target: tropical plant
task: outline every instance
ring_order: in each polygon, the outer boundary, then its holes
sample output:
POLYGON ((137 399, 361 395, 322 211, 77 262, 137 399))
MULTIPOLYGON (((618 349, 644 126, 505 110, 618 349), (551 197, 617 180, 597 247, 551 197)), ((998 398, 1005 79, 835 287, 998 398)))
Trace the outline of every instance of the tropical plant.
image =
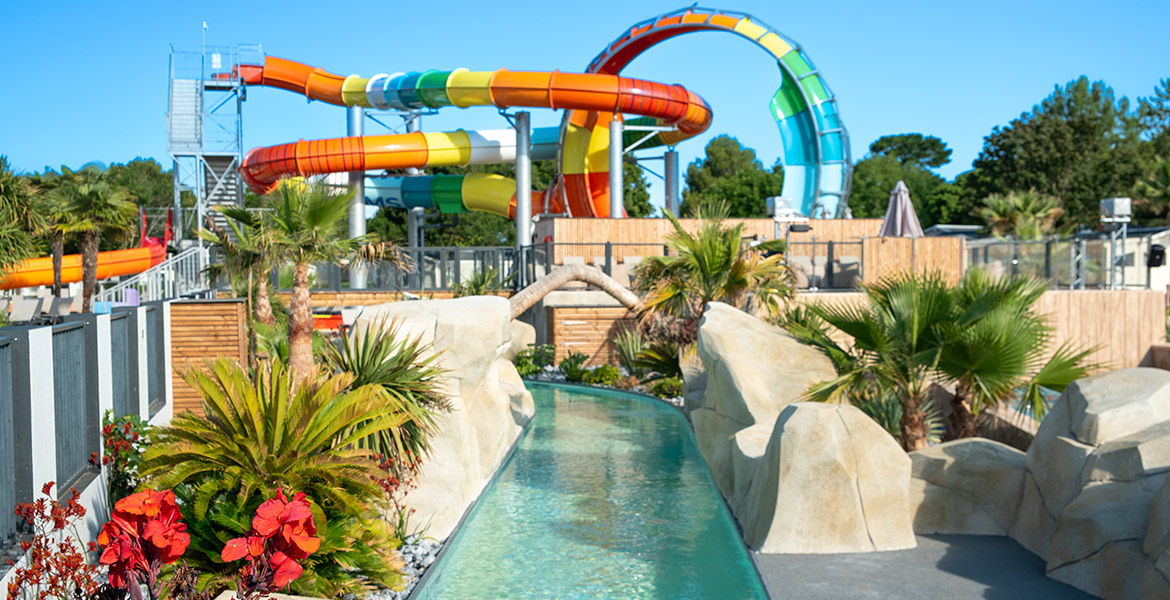
POLYGON ((612 340, 618 352, 619 364, 626 369, 629 374, 640 378, 646 375, 646 370, 638 361, 638 356, 646 346, 646 342, 636 328, 628 327, 622 329, 612 340))
MULTIPOLYGON (((226 275, 230 280, 236 277, 246 278, 248 307, 257 321, 265 325, 274 325, 275 319, 268 293, 268 273, 274 265, 276 256, 270 249, 270 236, 266 235, 263 219, 256 213, 237 206, 224 205, 215 209, 226 217, 227 231, 208 218, 208 227, 200 230, 200 235, 204 240, 218 245, 223 255, 223 261, 207 266, 208 277, 213 282, 226 275)), ((235 292, 234 280, 231 287, 235 292)))
POLYGON ((675 342, 668 340, 657 340, 645 344, 634 359, 634 365, 643 373, 642 382, 647 383, 666 378, 678 378, 682 376, 681 362, 680 358, 683 353, 693 351, 693 346, 689 348, 681 348, 675 342))
POLYGON ((170 426, 156 428, 154 440, 144 458, 143 474, 151 485, 176 488, 181 504, 190 508, 192 552, 189 560, 204 572, 203 581, 224 580, 228 568, 219 554, 225 542, 248 532, 248 518, 272 489, 304 491, 313 501, 313 511, 323 538, 322 547, 306 564, 306 577, 296 581, 292 590, 315 595, 361 590, 363 578, 391 587, 400 579, 388 552, 398 544, 376 513, 386 502, 377 480, 383 473, 369 451, 356 446, 356 441, 402 427, 409 417, 395 407, 387 405, 385 393, 374 384, 352 388, 353 376, 348 374, 310 376, 294 387, 291 373, 279 362, 261 363, 253 375, 230 359, 222 358, 207 365, 209 372, 190 367, 182 376, 201 396, 206 417, 192 413, 177 414, 170 426))
POLYGON ((437 356, 422 342, 421 335, 411 338, 404 333, 402 320, 383 318, 362 329, 344 333, 337 345, 328 344, 325 354, 325 363, 335 371, 352 375, 354 388, 370 385, 376 386, 385 397, 383 403, 406 417, 401 427, 384 430, 357 442, 359 446, 370 449, 390 462, 390 470, 401 476, 397 465, 404 465, 430 453, 429 437, 435 432, 435 416, 452 408, 446 396, 436 391, 439 378, 445 371, 436 364, 437 356))
POLYGON ((158 491, 148 489, 119 500, 114 506, 111 519, 103 525, 97 537, 97 543, 102 548, 99 563, 108 567, 109 586, 123 591, 122 598, 127 592, 133 600, 142 600, 141 586, 145 586, 153 599, 160 597, 161 587, 159 576, 162 566, 174 563, 184 554, 191 541, 172 490, 158 491))
POLYGON ((44 229, 45 220, 37 206, 36 198, 27 179, 12 171, 5 156, 0 155, 0 278, 5 269, 24 259, 35 255, 37 243, 34 235, 44 229))
POLYGON ((128 192, 123 188, 110 184, 98 168, 90 165, 77 172, 68 172, 60 184, 52 190, 51 197, 71 215, 71 220, 62 227, 65 232, 77 234, 79 238, 82 263, 82 312, 93 312, 93 297, 97 289, 97 261, 100 241, 104 231, 123 236, 138 213, 135 205, 130 201, 128 192))
POLYGON ((308 499, 303 492, 296 492, 291 500, 286 499, 282 491, 278 489, 275 497, 262 503, 257 509, 248 535, 227 541, 221 553, 221 558, 226 562, 248 560, 239 575, 237 591, 239 600, 258 600, 288 585, 302 575, 303 567, 296 561, 305 559, 321 548, 321 539, 317 537, 317 528, 308 499))
POLYGON ((724 227, 727 210, 725 203, 718 202, 705 205, 698 214, 703 219, 696 233, 687 232, 673 215, 667 215, 674 229, 666 238, 666 245, 672 249, 672 256, 646 257, 635 271, 634 289, 642 295, 639 317, 640 327, 654 339, 669 339, 687 346, 696 339, 699 322, 709 303, 716 301, 727 303, 750 313, 776 314, 783 302, 793 295, 789 272, 782 256, 774 255, 766 258, 743 243, 743 225, 724 227))
POLYGON ((953 383, 956 389, 948 435, 955 438, 974 434, 974 417, 986 407, 1006 400, 1023 389, 1022 403, 1042 419, 1045 407, 1041 388, 1060 390, 1093 367, 1083 363, 1088 353, 1061 346, 1049 360, 1043 360, 1050 338, 1050 328, 1031 308, 1046 284, 1030 278, 999 281, 974 268, 953 288, 938 274, 902 273, 863 287, 864 303, 833 306, 815 304, 790 310, 779 322, 798 339, 822 351, 832 361, 838 377, 811 387, 805 394, 812 400, 854 403, 888 428, 892 415, 898 415, 897 437, 906 451, 923 448, 938 433, 937 415, 929 404, 929 388, 935 382, 953 383), (850 338, 850 344, 839 344, 831 335, 832 328, 850 338))
MULTIPOLYGON (((139 470, 142 464, 142 454, 147 443, 149 425, 138 416, 133 414, 116 417, 111 409, 104 412, 102 432, 103 450, 101 458, 101 466, 108 472, 107 495, 108 506, 115 506, 118 501, 134 493, 139 480, 139 470)), ((93 458, 97 458, 96 452, 93 458)))
POLYGON ((54 191, 76 177, 73 172, 63 166, 62 171, 65 175, 47 169, 44 173, 30 175, 29 181, 38 198, 38 207, 44 218, 43 228, 37 234, 48 238, 53 272, 52 292, 54 297, 59 297, 63 286, 61 276, 65 242, 69 236, 70 226, 75 217, 68 209, 67 203, 54 191))
POLYGON ((312 348, 313 320, 310 303, 309 266, 318 262, 340 262, 345 259, 358 260, 388 260, 405 269, 407 260, 391 243, 371 243, 371 236, 349 238, 344 233, 350 201, 354 194, 352 190, 338 194, 322 183, 283 182, 277 189, 266 229, 270 251, 282 259, 291 262, 294 268, 291 300, 289 308, 289 366, 297 381, 306 378, 315 364, 312 348))
POLYGON ((667 399, 678 397, 682 395, 682 380, 677 377, 667 377, 656 381, 651 388, 651 393, 656 396, 667 399))
POLYGON ((588 369, 583 365, 589 360, 589 355, 570 350, 564 359, 559 363, 559 368, 565 377, 566 381, 578 383, 583 382, 588 369))
POLYGON ((1025 192, 1011 192, 1007 194, 994 194, 984 199, 982 206, 977 212, 994 235, 1026 240, 1040 239, 1053 233, 1056 221, 1063 213, 1059 200, 1051 196, 1047 196, 1032 190, 1025 192))
MULTIPOLYGON (((72 488, 69 495, 60 500, 51 492, 55 482, 47 482, 41 489, 42 497, 33 502, 17 504, 14 512, 32 531, 31 539, 21 541, 21 549, 27 553, 28 561, 14 566, 7 587, 7 600, 39 600, 51 598, 89 597, 101 588, 99 568, 87 563, 77 525, 86 514, 86 509, 77 501, 78 493, 72 488)), ((91 542, 87 550, 94 551, 98 548, 91 542)))
POLYGON ((583 382, 592 385, 613 386, 621 375, 620 370, 616 366, 608 364, 604 364, 587 371, 584 375, 583 382))
POLYGON ((483 270, 477 271, 465 282, 456 283, 451 287, 454 297, 485 295, 498 290, 513 279, 514 273, 501 280, 498 272, 493 266, 483 270))

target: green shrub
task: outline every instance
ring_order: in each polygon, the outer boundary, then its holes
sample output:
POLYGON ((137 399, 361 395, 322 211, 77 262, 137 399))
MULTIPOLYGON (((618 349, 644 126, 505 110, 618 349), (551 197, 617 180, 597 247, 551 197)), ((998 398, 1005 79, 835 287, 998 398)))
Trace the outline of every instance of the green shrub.
POLYGON ((667 377, 656 380, 651 389, 651 393, 661 398, 674 398, 682 395, 682 381, 677 377, 667 377))
POLYGON ((497 269, 490 267, 484 270, 475 272, 466 282, 456 283, 450 287, 456 298, 460 297, 484 295, 498 290, 512 280, 514 275, 510 275, 501 281, 497 269))
POLYGON ((523 377, 529 377, 542 371, 544 367, 554 364, 555 354, 555 346, 551 344, 544 344, 542 345, 531 345, 526 349, 519 352, 513 362, 519 374, 523 377))
POLYGON ((192 540, 185 560, 203 572, 202 583, 219 587, 237 571, 236 566, 224 563, 219 555, 226 540, 247 534, 251 516, 274 486, 288 493, 303 491, 310 498, 323 546, 305 566, 305 576, 292 583, 291 594, 333 597, 350 592, 358 593, 370 581, 393 587, 401 582, 397 561, 388 552, 400 545, 377 512, 388 504, 378 479, 386 475, 367 450, 355 446, 357 441, 389 431, 398 436, 409 417, 376 384, 352 388, 353 375, 324 373, 307 379, 294 389, 290 374, 279 361, 262 363, 254 375, 230 359, 222 358, 209 364, 209 374, 193 367, 184 372, 184 380, 201 395, 206 416, 189 413, 177 414, 170 426, 153 428, 152 443, 143 458, 142 474, 147 484, 158 489, 174 488, 180 500, 192 540))
POLYGON ((583 382, 588 370, 584 367, 584 363, 589 359, 589 355, 573 351, 569 351, 565 359, 560 363, 559 367, 568 382, 583 382))
POLYGON ((621 375, 619 368, 612 365, 606 364, 595 368, 587 372, 584 377, 584 382, 593 385, 613 386, 621 375))
POLYGON ((677 344, 671 341, 655 341, 645 345, 638 354, 635 363, 650 375, 642 377, 642 382, 647 383, 665 378, 681 378, 682 372, 679 358, 680 348, 677 344))

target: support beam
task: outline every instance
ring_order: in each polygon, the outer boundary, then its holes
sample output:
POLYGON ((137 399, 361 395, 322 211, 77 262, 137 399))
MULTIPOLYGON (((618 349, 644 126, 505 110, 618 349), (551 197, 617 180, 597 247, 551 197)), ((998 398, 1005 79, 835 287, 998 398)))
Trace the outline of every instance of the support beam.
MULTIPOLYGON (((354 194, 350 204, 349 211, 348 229, 349 237, 358 237, 366 235, 365 201, 364 182, 365 175, 364 171, 354 171, 349 173, 349 185, 354 194)), ((347 135, 351 137, 364 135, 364 109, 360 106, 352 106, 347 109, 347 135)), ((349 279, 350 289, 366 289, 366 266, 359 264, 350 264, 349 269, 349 279)))
POLYGON ((524 259, 526 248, 531 245, 532 206, 531 201, 531 138, 530 113, 526 111, 516 113, 515 123, 516 133, 516 209, 515 216, 517 259, 517 285, 524 286, 524 259))
POLYGON ((609 165, 610 169, 609 178, 610 218, 620 218, 624 215, 623 196, 624 185, 623 180, 623 123, 615 113, 615 118, 610 124, 609 165))
POLYGON ((679 213, 680 204, 679 199, 679 172, 678 153, 672 148, 667 151, 664 156, 665 166, 664 172, 665 186, 665 209, 671 214, 677 217, 679 213))

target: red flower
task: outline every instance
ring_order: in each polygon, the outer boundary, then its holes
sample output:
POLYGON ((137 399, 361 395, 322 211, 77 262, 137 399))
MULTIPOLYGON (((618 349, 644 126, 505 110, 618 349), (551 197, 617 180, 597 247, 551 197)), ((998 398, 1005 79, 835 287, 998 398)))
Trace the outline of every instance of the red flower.
POLYGON ((125 588, 128 584, 142 581, 155 582, 161 565, 174 563, 184 553, 190 541, 172 490, 161 491, 147 490, 121 499, 115 505, 112 518, 101 529, 96 542, 104 549, 98 561, 110 566, 110 586, 125 588))
POLYGON ((247 558, 250 564, 241 571, 241 594, 250 591, 266 592, 283 587, 300 576, 303 570, 297 560, 304 559, 320 548, 321 540, 315 536, 317 530, 307 497, 303 493, 297 492, 291 501, 286 498, 281 490, 277 490, 277 496, 264 502, 257 508, 249 535, 228 541, 221 553, 221 558, 226 562, 247 558), (256 581, 260 572, 268 573, 268 579, 256 581), (256 569, 257 562, 262 565, 267 561, 268 569, 256 569))

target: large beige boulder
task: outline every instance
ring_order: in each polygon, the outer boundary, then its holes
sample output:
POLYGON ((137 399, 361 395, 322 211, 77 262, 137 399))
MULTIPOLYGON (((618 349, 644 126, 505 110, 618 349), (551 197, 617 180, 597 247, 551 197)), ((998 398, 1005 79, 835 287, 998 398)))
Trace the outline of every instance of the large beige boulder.
POLYGON ((781 410, 801 399, 805 390, 813 384, 833 378, 836 374, 829 359, 819 352, 801 343, 781 329, 728 305, 716 302, 710 304, 700 325, 696 353, 702 365, 687 364, 686 407, 691 417, 698 445, 721 492, 734 509, 754 477, 753 468, 762 454, 781 410), (736 433, 757 426, 763 428, 740 437, 736 433), (706 386, 701 392, 697 389, 700 382, 706 386), (749 446, 738 446, 750 438, 749 446))
POLYGON ((1054 404, 1029 448, 1023 496, 1010 535, 1047 561, 1048 575, 1095 595, 1111 598, 1159 597, 1170 588, 1167 583, 1169 557, 1164 557, 1170 535, 1170 507, 1162 507, 1166 476, 1170 469, 1170 372, 1135 367, 1102 374, 1075 381, 1054 404))
POLYGON ((798 403, 787 406, 781 413, 748 490, 735 514, 743 527, 744 540, 757 551, 768 553, 840 553, 913 548, 916 544, 908 508, 911 461, 890 435, 862 412, 853 406, 815 403, 798 403))
POLYGON ((915 532, 921 534, 951 534, 1006 535, 1013 524, 1022 496, 1026 473, 1026 454, 1001 443, 979 438, 970 438, 940 444, 909 454, 912 462, 911 505, 915 532))
POLYGON ((408 494, 406 502, 414 511, 411 521, 413 527, 420 528, 428 524, 427 534, 440 540, 447 536, 499 467, 507 453, 535 412, 532 399, 511 362, 505 357, 512 347, 513 324, 510 303, 505 298, 480 296, 455 299, 399 302, 368 307, 358 320, 357 328, 379 327, 388 318, 399 321, 403 331, 430 344, 439 355, 436 364, 447 371, 439 387, 450 399, 451 411, 437 416, 437 435, 431 441, 432 453, 425 460, 417 479, 417 487, 408 494))
POLYGON ((535 327, 518 319, 513 319, 509 324, 511 344, 503 357, 511 362, 520 352, 535 344, 537 339, 535 327))
POLYGON ((703 405, 747 427, 758 423, 773 424, 784 407, 799 400, 809 386, 836 377, 832 363, 820 352, 801 343, 781 329, 726 304, 713 302, 705 313, 699 328, 697 349, 708 378, 703 405))

